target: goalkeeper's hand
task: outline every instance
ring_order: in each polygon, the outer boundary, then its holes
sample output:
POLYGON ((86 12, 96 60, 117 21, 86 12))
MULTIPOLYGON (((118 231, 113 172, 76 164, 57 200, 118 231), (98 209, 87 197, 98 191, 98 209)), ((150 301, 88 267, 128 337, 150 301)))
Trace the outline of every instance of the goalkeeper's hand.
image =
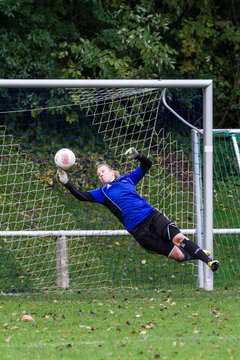
POLYGON ((130 159, 135 159, 139 156, 139 152, 133 147, 129 148, 125 153, 125 154, 128 158, 128 159, 132 160, 130 159))
POLYGON ((69 181, 67 173, 62 169, 60 168, 58 168, 57 173, 58 178, 61 183, 63 184, 67 184, 68 180, 69 181))

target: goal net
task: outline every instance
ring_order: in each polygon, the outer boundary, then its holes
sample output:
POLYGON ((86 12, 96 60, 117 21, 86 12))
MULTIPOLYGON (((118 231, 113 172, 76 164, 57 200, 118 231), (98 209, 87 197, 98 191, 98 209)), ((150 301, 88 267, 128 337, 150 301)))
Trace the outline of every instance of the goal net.
POLYGON ((1 239, 0 249, 1 263, 1 290, 5 292, 47 290, 56 290, 60 287, 74 290, 107 287, 166 288, 173 286, 197 286, 199 279, 198 262, 178 263, 160 256, 149 254, 141 248, 107 209, 100 205, 77 201, 57 180, 54 153, 64 146, 72 149, 77 157, 77 164, 70 174, 71 181, 78 187, 87 190, 99 187, 96 170, 97 163, 107 162, 122 174, 129 172, 138 165, 136 161, 127 161, 123 153, 132 145, 152 159, 153 165, 150 171, 139 184, 137 189, 146 200, 176 222, 183 231, 196 241, 196 225, 194 185, 194 161, 191 133, 192 128, 201 130, 203 126, 203 99, 202 88, 167 89, 165 101, 187 122, 183 122, 163 105, 163 90, 158 88, 19 88, 1 89, 0 129, 1 239))
POLYGON ((221 260, 221 277, 216 277, 215 285, 236 286, 238 282, 240 265, 239 260, 239 246, 240 224, 239 208, 240 208, 240 129, 218 129, 214 131, 214 161, 213 165, 214 183, 213 191, 214 211, 214 229, 215 227, 214 244, 215 252, 221 260))

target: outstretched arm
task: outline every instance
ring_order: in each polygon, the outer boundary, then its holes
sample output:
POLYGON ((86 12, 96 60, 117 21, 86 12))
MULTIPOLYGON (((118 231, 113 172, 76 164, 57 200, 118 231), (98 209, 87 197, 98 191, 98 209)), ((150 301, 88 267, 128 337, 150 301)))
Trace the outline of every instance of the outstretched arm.
POLYGON ((82 201, 86 201, 93 202, 94 200, 92 194, 86 191, 81 191, 77 189, 74 185, 70 183, 67 173, 62 169, 59 168, 57 172, 58 177, 60 182, 70 191, 72 195, 76 197, 78 200, 82 201))
POLYGON ((133 147, 129 149, 128 149, 125 154, 129 159, 136 159, 140 161, 140 165, 142 169, 143 173, 143 175, 145 175, 149 169, 150 169, 152 165, 152 161, 147 157, 144 155, 140 153, 133 147))

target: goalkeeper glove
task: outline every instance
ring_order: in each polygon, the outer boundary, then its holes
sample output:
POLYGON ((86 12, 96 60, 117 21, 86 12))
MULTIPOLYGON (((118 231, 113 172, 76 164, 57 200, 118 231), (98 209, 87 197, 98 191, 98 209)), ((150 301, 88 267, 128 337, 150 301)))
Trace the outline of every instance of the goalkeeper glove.
POLYGON ((57 173, 59 180, 62 184, 67 184, 68 180, 69 181, 67 173, 62 169, 60 168, 58 168, 57 173))
POLYGON ((125 154, 128 158, 129 159, 135 159, 139 156, 139 152, 133 147, 129 148, 125 153, 125 154))

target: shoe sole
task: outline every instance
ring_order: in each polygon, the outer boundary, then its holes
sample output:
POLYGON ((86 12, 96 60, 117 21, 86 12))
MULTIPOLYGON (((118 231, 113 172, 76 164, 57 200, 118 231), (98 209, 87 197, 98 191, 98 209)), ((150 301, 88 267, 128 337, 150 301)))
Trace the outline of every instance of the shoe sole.
POLYGON ((219 266, 219 262, 215 261, 211 264, 211 268, 212 272, 216 272, 218 270, 219 266))

